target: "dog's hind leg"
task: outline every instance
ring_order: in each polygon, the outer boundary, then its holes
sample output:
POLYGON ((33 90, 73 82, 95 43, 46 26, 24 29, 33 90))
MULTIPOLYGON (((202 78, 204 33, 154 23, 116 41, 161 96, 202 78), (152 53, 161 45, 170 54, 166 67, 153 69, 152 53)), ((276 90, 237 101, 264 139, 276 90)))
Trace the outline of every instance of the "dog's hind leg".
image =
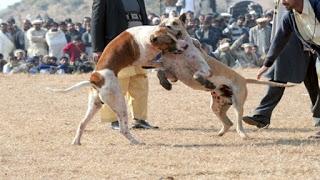
POLYGON ((222 127, 218 134, 219 136, 223 136, 229 129, 233 124, 227 116, 226 112, 227 112, 230 107, 231 106, 227 103, 222 101, 224 100, 220 98, 225 98, 223 97, 212 95, 211 98, 211 103, 210 107, 212 110, 216 115, 222 123, 222 127))
POLYGON ((94 89, 92 88, 89 94, 88 99, 88 106, 86 114, 82 121, 81 121, 79 125, 74 139, 72 143, 74 145, 81 145, 81 144, 80 140, 85 128, 90 120, 91 120, 96 113, 101 107, 102 105, 100 100, 98 96, 98 92, 94 89))
POLYGON ((140 144, 140 142, 134 138, 132 134, 130 132, 128 126, 128 115, 127 108, 124 96, 122 95, 120 87, 118 80, 114 79, 116 80, 112 81, 112 85, 110 84, 100 89, 100 96, 101 100, 107 104, 116 114, 119 122, 120 128, 120 133, 124 135, 132 144, 140 144))
POLYGON ((237 93, 238 97, 235 97, 233 101, 234 101, 234 103, 233 105, 236 111, 237 119, 237 125, 236 130, 240 137, 244 139, 248 137, 244 131, 244 129, 242 123, 243 111, 244 103, 246 98, 246 90, 244 90, 245 92, 243 92, 242 97, 240 93, 238 95, 237 93))

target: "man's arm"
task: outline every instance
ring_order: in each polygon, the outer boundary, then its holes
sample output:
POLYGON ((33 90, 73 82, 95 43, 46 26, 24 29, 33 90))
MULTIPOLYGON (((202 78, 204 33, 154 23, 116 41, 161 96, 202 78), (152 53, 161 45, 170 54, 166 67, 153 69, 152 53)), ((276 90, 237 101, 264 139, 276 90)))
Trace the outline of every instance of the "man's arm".
POLYGON ((91 25, 92 29, 91 30, 92 40, 92 44, 93 52, 101 52, 104 50, 105 46, 105 38, 106 34, 105 33, 106 29, 105 29, 107 25, 106 24, 106 0, 93 0, 92 11, 92 18, 91 25))
POLYGON ((280 54, 286 45, 290 38, 291 34, 293 31, 293 24, 290 23, 290 19, 289 14, 288 12, 283 18, 282 22, 281 22, 274 38, 272 41, 270 48, 267 54, 266 59, 263 65, 270 68, 276 59, 280 54))

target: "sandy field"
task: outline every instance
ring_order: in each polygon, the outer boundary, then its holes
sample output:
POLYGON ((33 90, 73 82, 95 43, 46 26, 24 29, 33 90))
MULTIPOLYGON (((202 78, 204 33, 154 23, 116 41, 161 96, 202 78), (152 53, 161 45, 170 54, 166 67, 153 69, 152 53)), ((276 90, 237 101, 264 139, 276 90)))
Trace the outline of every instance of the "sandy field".
MULTIPOLYGON (((131 145, 119 132, 110 129, 108 124, 100 122, 99 114, 90 122, 83 136, 81 146, 75 146, 71 145, 77 125, 84 115, 86 109, 88 88, 66 94, 56 94, 46 91, 45 87, 66 87, 82 80, 88 79, 89 74, 73 75, 26 75, 22 74, 9 76, 0 75, 0 129, 0 179, 153 179, 253 179, 318 179, 320 171, 320 157, 319 141, 306 139, 317 130, 313 125, 310 110, 310 101, 303 84, 287 89, 281 102, 274 112, 270 128, 258 131, 255 127, 244 125, 250 140, 242 140, 235 131, 235 126, 223 137, 216 136, 220 128, 220 123, 209 108, 210 96, 207 92, 195 91, 178 82, 173 86, 173 90, 169 92, 165 90, 160 86, 154 73, 150 73, 150 91, 148 121, 160 127, 160 130, 132 130, 133 134, 147 144, 138 146, 131 145)), ((245 114, 250 114, 259 102, 267 86, 255 85, 248 85, 249 95, 245 105, 245 114)), ((256 69, 239 71, 246 77, 255 77, 256 69)), ((235 116, 232 110, 228 113, 233 121, 235 116)))

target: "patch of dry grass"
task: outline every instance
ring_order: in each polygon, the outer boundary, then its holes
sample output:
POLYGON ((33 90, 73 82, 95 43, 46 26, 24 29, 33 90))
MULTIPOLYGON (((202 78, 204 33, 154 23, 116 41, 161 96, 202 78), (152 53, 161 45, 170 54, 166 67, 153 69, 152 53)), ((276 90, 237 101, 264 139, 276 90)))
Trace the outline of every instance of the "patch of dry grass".
MULTIPOLYGON (((36 75, 38 76, 20 75, 6 76, 0 75, 1 86, 0 91, 0 128, 0 179, 152 179, 168 178, 181 179, 318 179, 320 170, 319 152, 319 141, 307 140, 307 136, 316 132, 311 118, 309 98, 303 85, 287 89, 281 102, 274 112, 272 123, 270 129, 258 131, 253 127, 245 126, 251 140, 241 140, 233 128, 223 137, 216 136, 220 128, 220 124, 209 108, 209 94, 205 92, 195 91, 180 83, 175 84, 172 91, 168 92, 161 88, 154 74, 150 74, 149 121, 156 125, 160 126, 160 130, 133 130, 134 134, 148 145, 140 146, 132 146, 119 133, 108 128, 108 124, 101 123, 98 114, 88 126, 82 139, 82 146, 74 146, 70 145, 77 126, 86 109, 87 97, 87 88, 65 95, 46 92, 45 87, 65 87, 82 80, 87 79, 89 75, 56 76, 36 75)), ((249 85, 249 96, 245 106, 245 114, 250 113, 258 103, 265 91, 266 87, 257 85, 249 85)), ((247 77, 255 77, 256 70, 246 70, 239 72, 247 77)), ((234 112, 230 111, 230 115, 234 120, 234 112)))

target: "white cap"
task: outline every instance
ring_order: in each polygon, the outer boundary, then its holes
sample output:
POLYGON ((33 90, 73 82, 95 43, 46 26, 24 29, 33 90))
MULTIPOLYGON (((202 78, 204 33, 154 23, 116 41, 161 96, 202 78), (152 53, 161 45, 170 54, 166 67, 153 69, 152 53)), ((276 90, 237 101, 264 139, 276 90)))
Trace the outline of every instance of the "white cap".
POLYGON ((42 20, 40 19, 36 19, 32 21, 33 26, 35 24, 42 24, 42 20))
POLYGON ((263 17, 261 18, 256 19, 257 24, 258 23, 267 22, 268 20, 268 18, 263 17))
POLYGON ((243 43, 241 47, 245 48, 248 47, 253 47, 254 45, 250 43, 244 43, 244 45, 243 43))
POLYGON ((229 13, 220 13, 220 16, 225 17, 230 17, 233 16, 229 13))

